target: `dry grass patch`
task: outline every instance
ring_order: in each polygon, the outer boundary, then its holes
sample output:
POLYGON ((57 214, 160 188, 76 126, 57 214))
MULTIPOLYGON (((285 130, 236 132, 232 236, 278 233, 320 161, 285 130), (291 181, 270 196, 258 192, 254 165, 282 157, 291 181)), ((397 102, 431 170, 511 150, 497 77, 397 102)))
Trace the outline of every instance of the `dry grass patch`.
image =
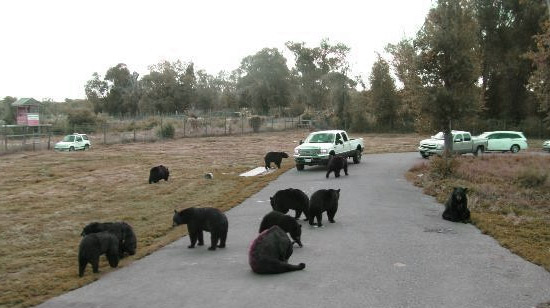
POLYGON ((483 232, 492 236, 503 246, 526 259, 550 270, 550 182, 548 178, 550 174, 550 155, 524 153, 519 155, 505 154, 497 154, 485 155, 479 158, 468 156, 459 157, 455 159, 456 169, 451 176, 443 179, 434 175, 432 162, 437 160, 431 159, 410 169, 407 175, 408 179, 424 189, 425 193, 436 197, 439 202, 443 203, 447 199, 452 187, 457 186, 464 186, 469 188, 469 206, 472 211, 472 221, 483 232))
MULTIPOLYGON (((108 145, 94 144, 94 149, 86 152, 55 153, 50 151, 11 154, 0 157, 0 235, 0 307, 25 307, 38 304, 52 297, 99 279, 102 274, 112 270, 102 256, 99 274, 93 274, 89 265, 83 278, 78 278, 77 251, 82 228, 92 221, 126 221, 133 227, 138 239, 137 255, 122 260, 119 266, 124 266, 181 237, 186 232, 186 228, 171 229, 173 210, 193 206, 212 206, 227 210, 237 205, 294 165, 292 158, 282 160, 282 169, 263 177, 242 178, 238 174, 263 164, 263 157, 267 151, 285 151, 291 155, 298 141, 307 137, 308 131, 287 131, 239 136, 196 138, 187 138, 163 142, 108 145), (149 168, 160 164, 167 166, 170 171, 169 181, 148 185, 149 168), (205 172, 214 173, 214 180, 203 179, 205 172)), ((351 135, 355 137, 365 137, 366 153, 415 151, 420 137, 416 135, 351 135)))

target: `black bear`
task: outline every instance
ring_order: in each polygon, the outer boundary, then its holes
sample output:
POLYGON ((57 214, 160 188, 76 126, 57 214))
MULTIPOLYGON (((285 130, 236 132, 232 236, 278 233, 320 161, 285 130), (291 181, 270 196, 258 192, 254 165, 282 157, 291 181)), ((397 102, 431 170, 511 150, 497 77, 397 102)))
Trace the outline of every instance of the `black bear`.
POLYGON ((269 152, 264 156, 265 166, 266 170, 271 168, 271 162, 275 163, 275 165, 280 169, 282 158, 287 158, 289 157, 287 153, 283 152, 269 152))
POLYGON ((119 241, 119 257, 123 258, 125 252, 129 255, 134 255, 136 251, 137 239, 133 230, 131 226, 125 222, 106 222, 104 223, 94 222, 85 226, 80 236, 84 236, 89 234, 107 231, 111 233, 116 236, 119 241))
POLYGON ((89 234, 83 237, 80 243, 78 256, 79 268, 79 276, 82 277, 84 273, 87 263, 91 264, 94 273, 98 273, 99 261, 100 255, 105 254, 109 262, 110 266, 114 268, 118 266, 119 258, 119 249, 118 244, 119 242, 116 236, 109 232, 106 231, 102 232, 89 234))
POLYGON ((345 157, 339 156, 332 154, 329 156, 329 160, 327 165, 327 169, 326 178, 329 178, 329 174, 333 171, 336 178, 340 177, 340 173, 341 169, 343 169, 345 173, 346 177, 348 174, 348 167, 347 158, 345 157))
POLYGON ((301 242, 301 226, 296 220, 296 219, 289 216, 276 211, 272 211, 264 216, 261 222, 259 230, 260 233, 269 228, 275 225, 279 226, 281 229, 290 234, 291 238, 301 247, 303 246, 301 242))
POLYGON ((470 219, 470 212, 467 206, 467 188, 455 187, 451 195, 447 201, 445 205, 445 209, 442 215, 443 219, 455 222, 462 222, 467 223, 470 219))
POLYGON ((299 219, 303 211, 305 216, 305 220, 309 220, 309 199, 307 195, 301 190, 292 188, 277 191, 273 197, 270 197, 270 202, 273 210, 278 211, 285 214, 291 209, 295 210, 295 219, 299 219))
POLYGON ((169 172, 168 168, 162 165, 160 165, 154 167, 150 169, 149 184, 154 183, 156 183, 162 179, 166 180, 167 181, 169 176, 169 172))
POLYGON ((211 232, 211 246, 207 249, 212 250, 216 250, 217 247, 221 248, 225 248, 226 239, 228 230, 228 221, 225 214, 218 209, 209 207, 201 208, 190 207, 179 212, 175 211, 173 218, 173 226, 184 224, 187 224, 188 231, 191 243, 187 248, 194 248, 198 239, 198 245, 200 246, 204 245, 203 236, 203 231, 211 232))
POLYGON ((314 219, 317 218, 317 226, 322 227, 322 213, 326 211, 328 218, 329 222, 334 223, 334 217, 337 211, 338 207, 338 202, 340 193, 340 189, 335 190, 333 189, 322 189, 313 193, 310 199, 310 207, 309 224, 314 226, 314 219))
POLYGON ((249 250, 249 264, 254 272, 260 274, 274 274, 283 273, 291 271, 303 270, 305 268, 305 264, 293 265, 288 263, 288 260, 292 254, 293 250, 292 244, 286 233, 278 226, 272 226, 272 227, 262 232, 251 244, 249 250))

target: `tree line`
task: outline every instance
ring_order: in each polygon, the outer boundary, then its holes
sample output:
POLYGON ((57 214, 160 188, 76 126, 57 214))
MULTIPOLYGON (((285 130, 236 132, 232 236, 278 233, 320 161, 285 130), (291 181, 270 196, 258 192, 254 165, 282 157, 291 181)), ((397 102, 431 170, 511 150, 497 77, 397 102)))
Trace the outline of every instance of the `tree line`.
MULTIPOLYGON (((472 123, 490 120, 503 121, 511 128, 528 119, 546 120, 546 130, 550 125, 550 31, 549 10, 545 0, 437 0, 429 11, 421 28, 416 35, 388 45, 373 65, 367 81, 352 75, 348 59, 350 47, 323 39, 318 46, 307 46, 302 42, 286 42, 286 47, 294 57, 291 64, 277 48, 265 48, 252 55, 244 57, 237 69, 212 75, 203 70, 197 70, 192 62, 166 61, 150 66, 148 74, 141 76, 122 63, 109 67, 103 76, 96 72, 85 86, 86 100, 93 112, 114 115, 166 113, 196 113, 202 111, 236 110, 246 108, 259 115, 300 115, 323 122, 327 126, 348 128, 356 131, 410 129, 421 131, 450 130, 452 123, 472 123)), ((0 106, 0 110, 6 115, 5 107, 0 106)))

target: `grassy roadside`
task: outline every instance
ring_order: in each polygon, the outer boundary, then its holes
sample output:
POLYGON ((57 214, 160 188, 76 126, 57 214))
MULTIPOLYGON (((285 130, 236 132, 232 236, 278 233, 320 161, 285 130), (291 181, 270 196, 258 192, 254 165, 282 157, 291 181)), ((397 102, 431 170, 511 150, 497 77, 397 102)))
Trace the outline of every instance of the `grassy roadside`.
MULTIPOLYGON (((301 130, 225 137, 187 138, 163 142, 108 145, 94 144, 92 151, 82 152, 58 153, 51 151, 15 153, 0 157, 0 275, 0 307, 26 307, 38 304, 50 298, 92 282, 111 270, 105 260, 101 257, 100 274, 92 274, 89 265, 83 278, 79 278, 77 272, 77 249, 82 228, 91 221, 125 221, 131 224, 138 237, 137 255, 123 259, 119 266, 124 266, 185 235, 186 228, 171 229, 172 210, 193 206, 212 206, 227 210, 237 205, 294 166, 292 158, 283 160, 282 169, 262 177, 244 178, 237 175, 263 164, 263 157, 267 151, 284 151, 291 154, 298 141, 305 138, 309 132, 301 130), (170 180, 151 185, 147 183, 149 168, 160 163, 170 169, 170 180), (213 172, 215 180, 207 180, 202 176, 207 172, 213 172)), ((414 151, 421 137, 412 134, 398 135, 366 134, 352 137, 365 137, 366 153, 414 151)))
POLYGON ((442 159, 434 158, 412 167, 406 175, 407 179, 423 189, 426 194, 436 197, 439 202, 444 203, 453 187, 458 186, 468 187, 469 207, 472 212, 472 221, 481 231, 492 236, 504 247, 526 259, 545 268, 550 271, 550 155, 528 152, 517 155, 507 154, 486 154, 479 158, 468 156, 457 157, 452 164, 452 174, 446 178, 440 177, 444 164, 442 159))

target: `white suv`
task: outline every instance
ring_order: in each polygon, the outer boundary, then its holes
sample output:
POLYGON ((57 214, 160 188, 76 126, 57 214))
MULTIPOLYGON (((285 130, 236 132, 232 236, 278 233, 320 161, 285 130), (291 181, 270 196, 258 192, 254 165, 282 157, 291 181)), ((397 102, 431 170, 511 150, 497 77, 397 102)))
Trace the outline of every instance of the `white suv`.
POLYGON ((521 150, 526 150, 528 147, 527 140, 522 132, 512 131, 494 131, 492 132, 485 132, 478 137, 488 138, 488 145, 486 151, 500 151, 504 152, 509 151, 513 153, 517 153, 521 150))
POLYGON ((75 133, 70 135, 66 135, 63 140, 55 144, 54 150, 59 151, 67 151, 84 150, 88 150, 91 146, 91 142, 86 134, 81 134, 75 133))

